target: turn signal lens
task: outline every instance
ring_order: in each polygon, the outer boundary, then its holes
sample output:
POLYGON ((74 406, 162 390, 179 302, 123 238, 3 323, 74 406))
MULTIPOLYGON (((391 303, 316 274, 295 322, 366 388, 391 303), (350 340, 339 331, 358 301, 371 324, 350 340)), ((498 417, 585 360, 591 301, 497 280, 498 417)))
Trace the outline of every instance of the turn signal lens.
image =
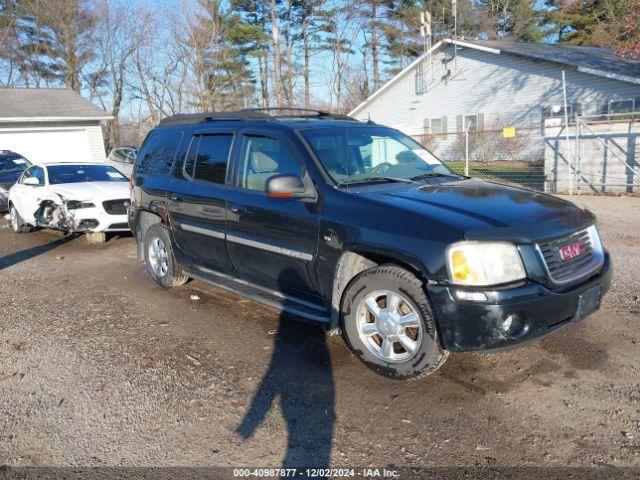
POLYGON ((503 284, 523 279, 526 275, 522 261, 517 248, 514 244, 503 242, 461 242, 452 245, 447 249, 447 260, 450 279, 452 284, 480 286, 503 284))

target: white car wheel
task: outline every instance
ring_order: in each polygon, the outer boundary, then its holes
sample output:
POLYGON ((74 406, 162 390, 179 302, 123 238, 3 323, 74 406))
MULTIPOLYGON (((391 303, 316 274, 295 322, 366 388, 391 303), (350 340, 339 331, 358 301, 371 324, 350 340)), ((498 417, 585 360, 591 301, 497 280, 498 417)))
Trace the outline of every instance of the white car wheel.
POLYGON ((10 210, 10 221, 12 229, 16 233, 25 233, 30 231, 30 226, 24 222, 22 218, 15 207, 15 206, 11 205, 10 210))

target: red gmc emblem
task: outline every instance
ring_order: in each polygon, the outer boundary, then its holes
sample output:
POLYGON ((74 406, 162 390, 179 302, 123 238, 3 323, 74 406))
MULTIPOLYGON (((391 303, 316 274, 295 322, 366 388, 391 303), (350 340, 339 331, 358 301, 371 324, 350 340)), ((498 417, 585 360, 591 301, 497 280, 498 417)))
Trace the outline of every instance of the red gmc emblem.
POLYGON ((560 255, 563 261, 567 261, 585 253, 584 244, 584 240, 582 240, 563 246, 560 250, 560 255))

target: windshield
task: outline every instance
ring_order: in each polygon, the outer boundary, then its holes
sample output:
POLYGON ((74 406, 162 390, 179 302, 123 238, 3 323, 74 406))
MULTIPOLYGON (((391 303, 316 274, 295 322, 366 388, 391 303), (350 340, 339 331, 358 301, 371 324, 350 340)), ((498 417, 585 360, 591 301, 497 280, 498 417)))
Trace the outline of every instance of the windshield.
POLYGON ((29 161, 19 156, 4 156, 0 158, 0 173, 18 173, 22 172, 32 164, 29 161))
POLYGON ((451 171, 432 154, 411 138, 395 130, 383 127, 356 126, 347 128, 325 127, 303 130, 302 134, 331 177, 340 184, 356 183, 365 180, 408 180, 417 177, 435 175, 453 175, 451 171))
POLYGON ((110 166, 100 165, 56 165, 48 167, 49 184, 62 184, 71 183, 94 182, 128 182, 127 178, 114 168, 110 166))

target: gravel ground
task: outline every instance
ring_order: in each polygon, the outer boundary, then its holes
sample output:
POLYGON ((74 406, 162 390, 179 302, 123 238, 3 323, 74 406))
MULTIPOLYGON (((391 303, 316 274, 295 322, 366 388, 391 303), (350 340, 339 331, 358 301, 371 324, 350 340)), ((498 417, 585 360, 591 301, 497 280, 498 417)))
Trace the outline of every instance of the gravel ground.
POLYGON ((603 243, 611 251, 615 268, 613 287, 600 311, 580 324, 570 326, 528 348, 490 355, 454 353, 438 374, 419 381, 403 382, 383 378, 366 369, 347 349, 340 337, 328 337, 314 325, 288 318, 271 309, 195 281, 172 291, 155 286, 136 259, 133 238, 112 238, 104 245, 87 245, 82 238, 68 239, 47 231, 15 236, 3 220, 0 230, 0 466, 278 467, 282 465, 410 467, 580 467, 591 468, 640 467, 640 254, 640 198, 621 197, 573 197, 598 215, 603 243))

